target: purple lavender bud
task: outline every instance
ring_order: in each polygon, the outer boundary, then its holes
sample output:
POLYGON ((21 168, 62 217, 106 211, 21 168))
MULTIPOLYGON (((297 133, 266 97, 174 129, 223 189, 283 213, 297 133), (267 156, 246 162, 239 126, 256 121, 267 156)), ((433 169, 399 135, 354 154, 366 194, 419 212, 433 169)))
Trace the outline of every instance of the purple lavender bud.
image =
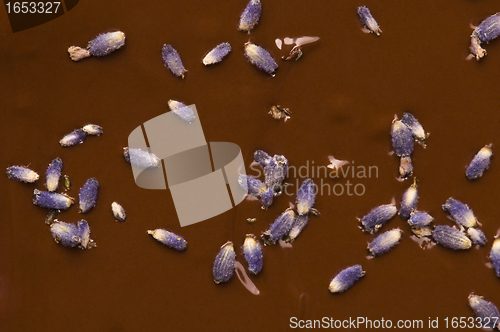
POLYGON ((172 112, 173 112, 178 115, 181 119, 188 123, 190 123, 194 121, 195 117, 194 111, 189 107, 182 103, 174 100, 169 100, 168 102, 168 106, 172 112))
POLYGON ((89 211, 96 205, 99 188, 99 182, 94 178, 89 178, 80 190, 79 195, 79 213, 85 213, 89 211))
POLYGON ((202 61, 204 65, 209 65, 218 63, 222 61, 231 51, 231 47, 229 43, 227 42, 223 42, 210 51, 203 59, 202 61))
POLYGON ((476 228, 468 228, 466 233, 472 241, 473 244, 475 245, 482 246, 486 245, 487 241, 485 234, 480 230, 476 228))
POLYGON ((459 225, 468 228, 472 227, 476 227, 478 223, 476 218, 474 215, 472 210, 465 204, 461 202, 450 197, 446 202, 446 203, 442 205, 443 210, 447 211, 452 219, 459 225))
POLYGON ((116 32, 111 32, 99 35, 96 38, 89 42, 88 47, 89 52, 92 56, 96 56, 98 57, 107 55, 111 53, 124 46, 125 42, 125 34, 120 31, 114 31, 116 32))
POLYGON ((213 273, 214 281, 217 285, 222 282, 226 282, 230 280, 234 273, 235 263, 235 256, 236 256, 232 242, 228 240, 221 248, 215 259, 213 267, 213 273))
POLYGON ((282 186, 283 182, 287 175, 288 167, 289 166, 288 161, 284 156, 280 155, 274 155, 272 159, 268 165, 264 167, 265 183, 268 187, 272 189, 275 195, 280 195, 282 192, 282 186))
POLYGON ((490 253, 490 259, 497 276, 500 278, 500 238, 496 238, 493 243, 492 246, 490 253))
POLYGON ((82 129, 77 129, 72 132, 64 136, 59 142, 61 146, 65 147, 83 143, 87 135, 87 133, 82 129))
POLYGON ((413 168, 412 161, 410 156, 403 156, 405 157, 400 157, 400 162, 399 171, 400 179, 406 179, 412 175, 413 175, 413 168))
POLYGON ((69 208, 73 203, 73 199, 63 194, 53 192, 41 191, 35 188, 33 198, 33 203, 38 206, 43 208, 61 210, 65 210, 69 208))
POLYGON ((263 257, 262 248, 255 235, 251 234, 247 234, 243 246, 243 251, 245 259, 248 263, 248 270, 252 273, 256 275, 261 271, 263 264, 263 257))
POLYGON ((371 14, 369 9, 367 7, 361 6, 357 8, 357 11, 361 21, 364 25, 370 32, 374 33, 378 36, 380 36, 381 30, 378 24, 371 14))
POLYGON ((238 181, 239 185, 251 195, 255 197, 260 197, 261 193, 261 188, 265 187, 264 186, 264 185, 260 180, 248 175, 243 174, 239 176, 238 181))
POLYGON ((314 205, 317 191, 317 188, 312 179, 305 179, 302 183, 297 194, 296 203, 297 207, 297 211, 299 215, 303 215, 308 214, 314 205))
POLYGON ((423 227, 427 226, 434 221, 433 217, 427 213, 426 212, 414 211, 411 215, 408 221, 408 223, 412 226, 423 227))
POLYGON ((270 225, 269 229, 264 232, 261 237, 265 245, 275 244, 278 241, 283 238, 284 235, 288 234, 292 227, 294 222, 295 216, 294 211, 290 208, 288 208, 270 225))
POLYGON ((361 223, 364 231, 371 234, 377 232, 380 227, 381 227, 396 215, 397 211, 395 204, 385 204, 374 208, 366 215, 361 219, 361 223))
POLYGON ((256 150, 254 153, 254 159, 260 166, 264 168, 270 165, 273 160, 273 159, 270 155, 265 152, 261 150, 256 150))
POLYGON ((103 130, 101 126, 94 124, 87 124, 81 129, 84 131, 89 135, 100 136, 102 133, 103 135, 103 130))
POLYGON ((450 249, 457 250, 464 250, 469 249, 472 245, 471 241, 465 234, 454 228, 446 225, 439 225, 435 227, 432 235, 435 241, 445 247, 450 249))
POLYGON ((270 188, 265 187, 266 189, 260 196, 261 204, 262 202, 262 208, 264 209, 268 209, 272 203, 274 199, 274 193, 272 189, 270 188))
POLYGON ((365 272, 360 265, 355 265, 341 271, 333 278, 328 287, 330 292, 334 293, 338 293, 343 292, 351 287, 358 280, 365 275, 365 272))
POLYGON ((257 25, 260 18, 262 7, 261 9, 261 4, 260 0, 250 0, 246 7, 241 15, 238 30, 248 32, 251 30, 257 25))
POLYGON ((151 235, 155 239, 165 245, 176 250, 181 251, 185 250, 187 247, 187 241, 181 236, 175 234, 164 229, 157 229, 153 230, 148 230, 147 233, 151 235))
POLYGON ((95 242, 91 239, 90 238, 90 228, 86 220, 82 219, 77 223, 77 227, 79 231, 79 235, 80 241, 79 246, 83 249, 90 249, 96 246, 95 242))
POLYGON ((154 154, 150 152, 139 149, 124 147, 124 156, 125 160, 135 166, 142 168, 152 168, 161 166, 161 160, 154 154))
POLYGON ((481 323, 483 329, 491 329, 495 328, 500 329, 500 314, 498 308, 491 302, 484 300, 482 296, 478 296, 472 292, 468 298, 469 305, 474 312, 476 316, 481 319, 480 323, 481 323))
POLYGON ((261 47, 252 43, 247 42, 244 47, 244 51, 245 55, 250 62, 257 67, 262 70, 274 77, 275 76, 275 72, 278 67, 277 63, 272 57, 268 51, 261 47))
POLYGON ((124 207, 117 203, 118 202, 113 202, 111 205, 111 210, 114 217, 117 221, 121 221, 121 222, 125 221, 126 217, 126 213, 124 207))
POLYGON ((413 136, 416 141, 425 148, 426 145, 425 142, 429 134, 426 134, 422 126, 419 122, 411 113, 407 112, 405 112, 402 117, 401 122, 406 125, 410 129, 413 136))
POLYGON ((393 148, 397 156, 402 157, 406 156, 410 156, 413 151, 414 146, 414 142, 411 130, 400 120, 395 117, 392 123, 391 129, 391 133, 392 141, 393 148))
POLYGON ((175 76, 180 77, 184 79, 185 74, 187 71, 184 67, 181 59, 177 51, 169 44, 165 44, 162 49, 162 58, 165 64, 175 76))
POLYGON ((294 241, 301 233, 308 223, 309 217, 308 213, 303 215, 300 215, 296 216, 295 220, 292 227, 287 236, 286 241, 287 242, 289 243, 294 241))
POLYGON ((469 180, 473 180, 481 177, 486 169, 488 169, 492 155, 492 148, 491 150, 492 143, 484 147, 476 154, 466 170, 466 175, 469 180))
POLYGON ((405 192, 402 197, 400 210, 399 211, 399 215, 404 219, 409 219, 412 211, 416 210, 418 201, 418 192, 416 182, 416 178, 414 178, 414 182, 413 183, 405 192))
POLYGON ((399 243, 403 233, 402 229, 397 228, 392 230, 384 232, 375 238, 368 246, 369 253, 373 256, 377 256, 382 254, 388 251, 394 247, 399 243))
POLYGON ((57 190, 59 183, 60 178, 63 164, 62 160, 58 157, 53 160, 52 161, 49 165, 46 172, 46 185, 47 189, 49 192, 53 192, 57 190))
POLYGON ((473 32, 472 35, 478 38, 480 42, 488 42, 500 36, 500 12, 490 16, 480 23, 473 32))
POLYGON ((116 31, 99 35, 88 43, 87 50, 77 46, 72 46, 68 48, 68 50, 70 57, 73 61, 78 61, 84 58, 91 56, 96 56, 98 57, 107 55, 122 47, 125 43, 125 34, 120 31, 116 31))
POLYGON ((55 221, 50 227, 51 234, 54 239, 56 243, 60 243, 67 247, 74 247, 80 245, 80 231, 76 225, 60 221, 55 221))
POLYGON ((7 178, 11 179, 16 180, 21 182, 30 183, 36 182, 39 178, 39 174, 34 171, 26 167, 22 166, 11 166, 6 169, 7 178))

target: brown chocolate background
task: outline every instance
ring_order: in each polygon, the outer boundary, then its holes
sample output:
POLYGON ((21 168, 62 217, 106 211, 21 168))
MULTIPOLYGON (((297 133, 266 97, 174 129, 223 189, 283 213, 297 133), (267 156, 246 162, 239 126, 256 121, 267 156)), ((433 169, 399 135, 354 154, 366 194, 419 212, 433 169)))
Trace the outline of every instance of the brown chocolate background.
POLYGON ((36 184, 22 184, 0 176, 0 331, 288 331, 291 316, 307 319, 366 317, 372 320, 422 319, 425 324, 438 316, 441 329, 445 318, 473 316, 466 299, 472 290, 500 306, 500 280, 486 265, 493 238, 499 228, 498 205, 500 177, 497 156, 483 178, 470 183, 464 176, 466 166, 480 147, 492 142, 495 154, 498 146, 499 113, 500 40, 485 46, 489 54, 479 62, 467 60, 471 26, 500 10, 496 1, 336 1, 263 0, 261 23, 249 35, 236 30, 239 16, 248 1, 108 1, 84 0, 60 18, 30 29, 13 34, 4 9, 0 10, 0 51, 1 167, 28 165, 42 176, 36 184), (251 277, 262 293, 256 297, 247 291, 236 278, 219 286, 212 281, 212 263, 221 245, 230 240, 236 244, 238 260, 246 266, 240 248, 247 233, 260 234, 296 198, 282 194, 267 212, 261 210, 258 203, 246 201, 224 214, 181 229, 169 191, 144 190, 135 185, 130 167, 120 155, 130 132, 141 123, 165 112, 169 98, 196 105, 207 141, 228 141, 240 145, 248 168, 256 149, 286 156, 292 166, 328 164, 327 155, 352 161, 355 166, 378 166, 379 175, 370 179, 323 179, 324 183, 362 183, 366 189, 364 196, 319 195, 316 206, 323 215, 312 220, 290 250, 274 246, 264 248, 264 268, 260 275, 251 277), (384 256, 367 261, 366 243, 374 237, 359 231, 356 219, 377 205, 389 203, 393 196, 398 200, 412 181, 396 182, 398 159, 390 153, 390 127, 394 114, 410 109, 430 134, 427 150, 416 145, 413 157, 420 193, 419 208, 434 215, 436 224, 453 224, 440 207, 451 195, 472 207, 490 243, 485 247, 457 253, 439 246, 424 251, 409 238, 409 225, 397 216, 383 230, 401 227, 405 233, 400 245, 384 256), (87 252, 55 244, 44 221, 46 211, 31 204, 33 188, 43 189, 47 164, 58 155, 64 162, 63 173, 70 176, 74 186, 69 192, 74 198, 87 178, 96 177, 102 185, 97 207, 86 215, 79 215, 75 206, 58 217, 70 223, 86 218, 98 247, 87 252), (118 29, 126 32, 126 47, 106 57, 71 62, 65 49, 72 45, 84 46, 97 34, 118 29), (249 40, 267 48, 278 61, 279 69, 274 78, 254 68, 243 56, 243 44, 249 40), (367 275, 347 293, 332 295, 326 289, 332 277, 344 267, 360 263, 367 275), (319 36, 322 40, 304 47, 304 57, 295 63, 278 60, 287 52, 276 49, 274 38, 306 36, 319 36), (81 145, 64 149, 57 143, 63 135, 90 122, 105 128, 102 137, 90 137, 81 145), (189 244, 187 251, 179 253, 154 241, 145 231, 164 227, 185 237, 189 244), (165 42, 177 49, 188 71, 184 80, 174 77, 163 65, 159 51, 165 42), (382 37, 363 33, 356 12, 357 5, 367 5, 383 30, 382 37), (227 40, 234 50, 224 62, 205 68, 200 61, 212 47, 227 40), (289 107, 293 113, 289 122, 276 121, 266 114, 273 103, 289 107), (123 204, 128 216, 124 223, 115 222, 109 210, 113 200, 123 204), (257 223, 247 224, 248 217, 257 217, 257 223))

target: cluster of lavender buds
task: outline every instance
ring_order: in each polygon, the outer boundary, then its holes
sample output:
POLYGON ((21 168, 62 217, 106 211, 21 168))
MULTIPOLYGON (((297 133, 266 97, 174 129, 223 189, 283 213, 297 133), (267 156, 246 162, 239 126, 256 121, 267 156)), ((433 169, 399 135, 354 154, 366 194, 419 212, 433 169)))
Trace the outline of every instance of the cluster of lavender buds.
POLYGON ((272 157, 262 150, 257 150, 254 154, 254 159, 257 164, 261 166, 264 172, 264 182, 251 176, 244 175, 240 175, 238 182, 242 188, 246 189, 249 195, 254 197, 260 199, 263 209, 267 209, 272 204, 274 197, 281 194, 284 184, 283 182, 287 175, 289 165, 287 159, 281 155, 275 155, 272 157))
POLYGON ((395 117, 392 123, 391 130, 392 144, 395 153, 400 159, 399 175, 401 179, 405 179, 409 177, 413 174, 413 166, 411 157, 414 147, 414 140, 416 141, 425 148, 425 142, 429 134, 426 134, 419 122, 411 113, 405 112, 401 120, 395 117))

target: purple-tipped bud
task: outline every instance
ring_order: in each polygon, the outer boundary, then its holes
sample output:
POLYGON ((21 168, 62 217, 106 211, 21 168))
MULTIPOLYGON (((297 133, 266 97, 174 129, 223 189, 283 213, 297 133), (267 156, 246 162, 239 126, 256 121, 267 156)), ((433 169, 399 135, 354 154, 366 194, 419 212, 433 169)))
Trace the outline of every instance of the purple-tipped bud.
POLYGON ((107 55, 111 53, 124 46, 125 42, 125 34, 120 31, 113 32, 102 34, 96 37, 96 38, 89 42, 88 47, 89 52, 92 56, 96 56, 98 57, 107 55))
POLYGON ((422 126, 419 122, 411 113, 407 112, 405 112, 402 117, 401 122, 407 126, 410 129, 413 136, 416 141, 425 148, 426 145, 425 142, 428 136, 425 132, 422 126))
POLYGON ((243 246, 243 251, 245 259, 248 263, 248 270, 252 273, 256 275, 261 271, 263 264, 263 257, 262 248, 255 235, 251 234, 247 234, 243 246))
POLYGON ((267 209, 272 205, 274 198, 274 193, 272 189, 270 188, 264 187, 267 189, 260 195, 260 199, 263 209, 267 209))
POLYGON ((303 215, 300 215, 296 216, 295 220, 286 240, 286 242, 293 242, 301 233, 308 223, 309 217, 308 213, 303 215))
POLYGON ((59 183, 60 178, 63 164, 62 160, 58 157, 53 160, 52 161, 49 165, 46 172, 46 185, 47 189, 49 192, 53 192, 57 190, 59 183))
POLYGON ((328 288, 330 292, 334 293, 338 293, 343 292, 350 288, 354 283, 364 276, 365 272, 360 265, 355 265, 350 267, 343 270, 334 277, 331 281, 328 288))
POLYGON ((397 156, 402 157, 406 156, 410 156, 413 151, 414 146, 414 142, 411 130, 400 120, 395 117, 392 123, 391 129, 391 133, 392 141, 393 148, 397 156))
POLYGON ((487 241, 485 234, 480 230, 476 228, 468 228, 466 233, 471 240, 474 245, 482 246, 486 245, 487 241))
POLYGON ((468 228, 472 227, 476 227, 478 223, 476 218, 472 210, 465 204, 461 202, 450 197, 446 202, 446 203, 442 205, 443 210, 447 211, 450 215, 450 216, 455 222, 461 226, 468 228))
POLYGON ((264 232, 261 237, 265 245, 275 244, 277 242, 281 239, 287 234, 288 234, 292 227, 294 222, 295 216, 295 212, 289 208, 282 213, 270 226, 269 229, 264 232))
POLYGON ((56 242, 61 244, 67 247, 74 247, 80 245, 80 231, 76 225, 59 221, 55 221, 50 227, 50 229, 52 236, 56 242))
POLYGON ((22 166, 11 166, 6 169, 7 178, 26 183, 31 183, 36 182, 39 178, 39 174, 34 171, 26 167, 22 166))
POLYGON ((187 241, 181 236, 175 234, 164 229, 157 229, 153 230, 148 230, 147 233, 151 235, 155 239, 165 245, 176 250, 181 251, 185 250, 187 247, 187 241))
POLYGON ((124 46, 125 42, 125 34, 120 31, 116 31, 99 35, 95 38, 89 42, 86 50, 80 47, 75 46, 71 46, 68 50, 70 56, 73 61, 78 61, 84 58, 91 56, 95 56, 99 57, 107 55, 111 53, 124 46))
POLYGON ((246 191, 247 191, 249 195, 251 195, 255 197, 259 197, 262 193, 261 189, 265 186, 264 185, 260 180, 248 175, 243 174, 239 176, 238 181, 239 185, 246 191))
POLYGON ((297 194, 296 202, 297 210, 299 215, 303 215, 307 214, 311 210, 314 205, 317 191, 317 188, 312 179, 305 179, 302 183, 297 194))
POLYGON ((80 242, 79 246, 83 249, 90 249, 96 246, 95 242, 90 238, 90 228, 87 222, 87 221, 82 219, 77 223, 77 227, 79 231, 80 242))
POLYGON ((204 65, 209 65, 218 63, 222 61, 231 51, 231 47, 229 43, 225 42, 218 45, 213 49, 204 57, 202 61, 204 65))
POLYGON ((254 159, 260 166, 264 168, 270 165, 273 160, 273 159, 270 155, 265 152, 261 150, 256 150, 254 153, 254 159))
POLYGON ((64 136, 59 142, 61 146, 65 147, 72 146, 83 143, 87 135, 87 133, 82 129, 77 129, 72 132, 64 136))
POLYGON ((261 47, 252 43, 247 42, 244 47, 244 51, 245 55, 250 62, 258 68, 275 77, 275 72, 278 67, 277 63, 272 57, 268 51, 261 47))
POLYGON ((87 124, 89 125, 85 125, 82 129, 84 131, 89 135, 100 136, 102 133, 103 135, 103 129, 101 126, 94 124, 87 124))
POLYGON ((195 117, 194 111, 189 107, 182 103, 174 100, 169 100, 168 102, 168 106, 172 112, 173 112, 178 115, 181 119, 188 123, 190 123, 194 121, 195 117))
POLYGON ((221 248, 215 259, 213 267, 213 273, 214 281, 217 285, 222 282, 226 282, 230 280, 234 273, 235 263, 235 256, 236 256, 232 242, 228 240, 221 248))
POLYGON ((241 15, 238 30, 248 32, 251 30, 257 25, 260 18, 261 13, 262 9, 260 0, 250 0, 246 7, 241 15))
POLYGON ((117 221, 121 221, 121 222, 125 221, 126 217, 126 213, 124 207, 117 203, 118 202, 113 202, 111 205, 111 210, 113 215, 117 221))
POLYGON ((125 160, 132 165, 142 168, 153 168, 161 166, 161 159, 154 154, 150 152, 139 149, 125 147, 123 152, 125 160))
POLYGON ((85 213, 89 211, 96 205, 99 188, 99 182, 94 178, 89 178, 80 190, 79 195, 79 213, 85 213))
POLYGON ((396 215, 397 211, 395 204, 385 204, 374 208, 366 215, 361 219, 361 224, 365 232, 372 234, 373 233, 377 232, 380 227, 381 227, 396 215))
POLYGON ((167 66, 174 75, 178 77, 184 78, 187 71, 184 66, 180 57, 177 51, 169 44, 165 44, 162 49, 162 58, 164 62, 165 66, 167 66))
POLYGON ((480 318, 481 327, 484 329, 491 329, 495 328, 500 329, 500 314, 498 308, 491 302, 484 300, 482 296, 479 296, 473 293, 471 293, 468 298, 469 305, 474 312, 477 318, 480 318))
POLYGON ((452 227, 445 225, 437 225, 434 230, 432 236, 436 242, 447 248, 455 250, 464 250, 469 249, 472 245, 471 241, 465 234, 458 230, 452 227))
POLYGON ((43 208, 61 210, 65 210, 69 208, 73 203, 73 199, 63 194, 53 192, 41 191, 35 188, 33 198, 33 203, 38 206, 43 208))
POLYGON ((404 219, 409 219, 412 211, 416 210, 418 201, 418 191, 416 183, 416 178, 414 178, 414 182, 413 183, 405 192, 402 197, 400 210, 399 211, 399 215, 404 219))
POLYGON ((283 182, 287 175, 288 169, 288 165, 289 167, 288 161, 284 156, 280 155, 274 155, 272 159, 268 165, 264 167, 265 183, 268 187, 272 189, 275 195, 280 195, 282 192, 282 188, 283 182))
POLYGON ((477 37, 480 42, 488 42, 500 36, 500 12, 490 16, 481 22, 472 33, 472 36, 477 37))
POLYGON ((377 35, 378 36, 380 36, 381 32, 382 32, 378 24, 367 7, 361 6, 359 6, 357 11, 361 21, 366 28, 371 32, 377 35))
POLYGON ((432 216, 425 212, 416 211, 412 213, 411 214, 411 215, 408 221, 408 222, 411 226, 424 227, 429 225, 434 220, 432 216))
POLYGON ((402 229, 397 228, 392 230, 385 232, 376 237, 368 246, 369 253, 373 256, 377 256, 382 254, 390 250, 394 247, 399 243, 403 233, 402 229))
POLYGON ((490 253, 490 259, 492 263, 494 269, 497 276, 500 278, 500 238, 498 238, 494 240, 490 253))
POLYGON ((469 180, 477 179, 481 177, 486 169, 488 169, 492 155, 491 143, 484 147, 476 154, 466 170, 466 175, 469 180))

